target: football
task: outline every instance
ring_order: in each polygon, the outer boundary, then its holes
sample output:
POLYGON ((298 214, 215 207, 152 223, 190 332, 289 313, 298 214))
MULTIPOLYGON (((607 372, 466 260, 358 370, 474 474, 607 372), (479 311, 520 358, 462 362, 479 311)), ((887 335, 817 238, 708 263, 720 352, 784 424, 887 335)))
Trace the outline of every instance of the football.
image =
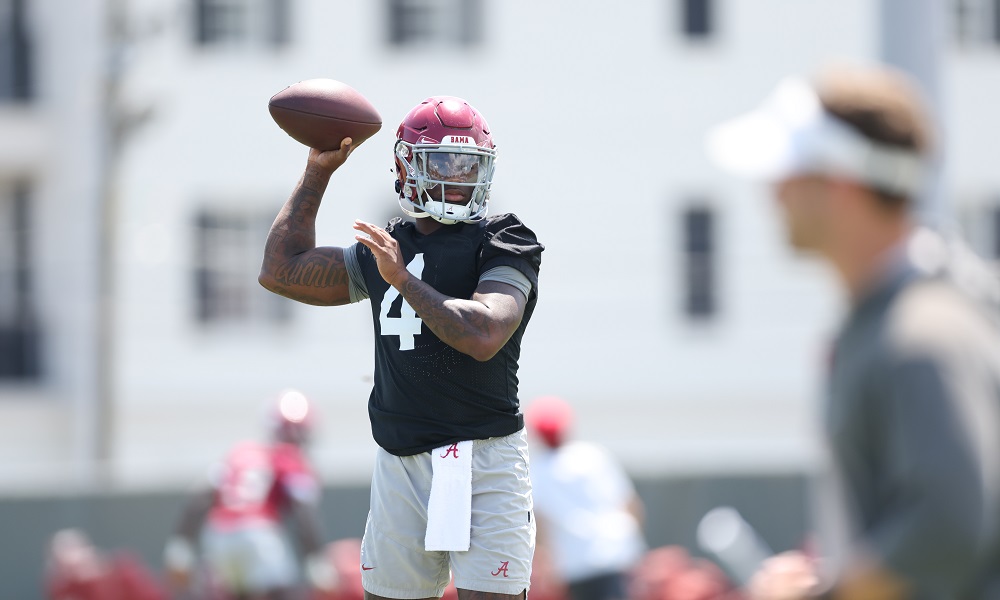
POLYGON ((338 149, 344 137, 351 137, 355 148, 380 130, 382 123, 381 116, 371 102, 355 89, 344 83, 330 79, 310 79, 293 84, 272 96, 268 104, 269 113, 279 127, 295 140, 309 147, 324 150, 338 149))

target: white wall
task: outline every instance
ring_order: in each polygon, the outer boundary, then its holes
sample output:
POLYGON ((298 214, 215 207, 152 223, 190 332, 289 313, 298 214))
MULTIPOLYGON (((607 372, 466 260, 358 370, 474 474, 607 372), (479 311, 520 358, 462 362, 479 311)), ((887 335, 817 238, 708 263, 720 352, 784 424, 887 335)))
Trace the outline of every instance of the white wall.
POLYGON ((54 466, 62 483, 90 475, 86 452, 93 443, 92 415, 96 294, 93 266, 97 250, 97 204, 100 169, 100 87, 101 49, 97 42, 101 24, 102 0, 83 0, 71 3, 43 1, 29 3, 28 23, 34 36, 37 101, 28 106, 5 106, 0 116, 3 132, 0 144, 0 178, 24 178, 32 183, 31 218, 34 225, 31 241, 36 270, 33 275, 39 301, 39 317, 43 324, 46 378, 40 385, 6 384, 0 386, 0 476, 6 487, 48 476, 54 466))
POLYGON ((681 469, 798 469, 809 462, 810 442, 803 432, 817 389, 817 371, 837 299, 823 272, 787 255, 766 196, 713 172, 700 152, 701 136, 712 123, 750 106, 787 71, 805 72, 829 55, 868 57, 874 49, 868 4, 775 2, 724 4, 719 39, 709 47, 688 47, 674 31, 663 2, 596 3, 583 9, 575 2, 489 4, 485 46, 467 55, 398 52, 384 46, 380 3, 303 4, 291 50, 275 56, 256 52, 199 56, 181 42, 149 52, 157 68, 139 70, 135 86, 156 97, 161 116, 131 154, 125 187, 132 198, 124 229, 138 239, 151 228, 164 227, 170 251, 153 264, 127 252, 120 349, 121 457, 131 478, 148 462, 162 463, 167 452, 180 473, 224 449, 236 435, 255 435, 259 405, 286 385, 300 387, 319 402, 327 419, 317 450, 331 477, 366 478, 372 451, 365 407, 373 364, 368 306, 333 309, 298 307, 288 330, 201 331, 191 319, 189 223, 196 206, 208 197, 275 213, 300 173, 306 151, 280 132, 263 109, 269 96, 293 81, 314 77, 340 78, 364 92, 381 110, 386 124, 335 177, 320 217, 320 243, 349 244, 353 218, 382 219, 394 209, 388 170, 394 129, 401 115, 426 95, 464 95, 489 117, 500 149, 495 208, 517 212, 547 245, 541 275, 541 300, 526 336, 521 371, 522 401, 541 394, 563 394, 579 407, 580 434, 600 439, 625 456, 633 469, 654 472, 681 469), (679 313, 679 209, 691 194, 708 196, 721 215, 721 315, 707 327, 692 325, 679 313), (793 31, 770 18, 777 13, 805 26, 793 31), (186 442, 170 451, 182 429, 186 442))
MULTIPOLYGON (((117 483, 128 486, 159 486, 191 481, 236 439, 260 434, 260 406, 286 387, 298 387, 317 402, 324 418, 315 452, 328 480, 365 481, 373 452, 366 411, 372 368, 372 334, 368 304, 337 308, 296 307, 289 327, 202 328, 193 318, 192 223, 196 209, 209 203, 276 213, 301 171, 307 152, 278 129, 266 113, 267 98, 292 82, 313 77, 339 78, 363 92, 383 112, 384 128, 356 152, 332 182, 318 222, 320 244, 348 244, 354 218, 381 221, 395 213, 389 170, 392 141, 399 118, 420 99, 435 94, 463 95, 489 117, 500 151, 494 210, 516 212, 545 242, 538 307, 525 337, 520 373, 522 402, 543 394, 563 395, 578 407, 579 434, 599 440, 620 454, 635 473, 800 471, 815 459, 810 430, 828 344, 841 310, 840 294, 822 267, 788 252, 768 192, 715 172, 701 152, 702 135, 713 123, 749 108, 787 73, 805 74, 830 59, 872 60, 878 52, 875 4, 864 0, 719 2, 719 33, 708 46, 690 45, 676 31, 673 3, 654 0, 613 3, 517 0, 487 4, 486 42, 470 53, 400 52, 386 46, 381 1, 297 2, 291 47, 275 54, 260 48, 236 52, 198 52, 189 42, 186 15, 173 0, 141 0, 135 13, 163 17, 164 29, 133 53, 128 98, 155 109, 155 120, 138 134, 123 164, 120 236, 115 440, 117 483), (719 214, 719 316, 707 324, 690 323, 681 313, 680 212, 691 198, 706 198, 719 214)), ((975 182, 997 176, 981 149, 991 147, 987 129, 973 126, 996 102, 973 85, 995 72, 995 55, 982 66, 957 58, 945 86, 955 90, 956 132, 950 139, 963 165, 952 177, 975 182)), ((88 216, 76 214, 75 226, 87 226, 88 216)))

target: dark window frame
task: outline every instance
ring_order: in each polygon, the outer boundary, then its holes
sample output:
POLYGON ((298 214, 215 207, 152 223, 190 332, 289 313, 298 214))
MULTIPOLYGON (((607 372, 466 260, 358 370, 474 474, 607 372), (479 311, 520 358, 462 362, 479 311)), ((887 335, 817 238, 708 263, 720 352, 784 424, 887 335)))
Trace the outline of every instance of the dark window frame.
POLYGON ((715 24, 716 8, 714 0, 679 0, 681 30, 688 39, 697 40, 707 40, 713 37, 716 29, 715 24))
POLYGON ((202 49, 232 47, 241 48, 250 45, 256 45, 264 47, 281 48, 290 44, 291 40, 292 13, 291 0, 195 0, 193 4, 193 34, 195 44, 202 49), (226 11, 240 11, 244 14, 227 17, 241 24, 238 29, 229 30, 225 29, 226 17, 221 14, 226 11), (257 20, 266 24, 258 28, 253 26, 257 20), (260 12, 256 20, 254 11, 260 12))
POLYGON ((704 321, 709 320, 717 315, 719 309, 717 287, 717 235, 718 225, 715 211, 708 204, 693 204, 685 207, 681 213, 680 224, 683 288, 683 310, 685 315, 692 320, 704 321))
POLYGON ((992 31, 991 42, 999 46, 1000 46, 1000 0, 993 0, 992 31))
POLYGON ((994 261, 1000 261, 1000 199, 998 199, 995 204, 991 207, 990 212, 991 237, 990 241, 989 254, 988 258, 994 261))
POLYGON ((282 324, 290 321, 292 301, 267 291, 258 284, 257 277, 267 231, 273 219, 271 215, 207 207, 196 211, 193 222, 194 235, 193 278, 193 316, 199 324, 210 327, 231 324, 241 325, 249 323, 282 324))
POLYGON ((0 60, 0 101, 9 101, 24 102, 34 98, 34 57, 32 39, 28 28, 26 16, 27 0, 0 0, 0 4, 7 4, 0 7, 0 60))
POLYGON ((9 198, 1 200, 5 203, 9 201, 10 231, 4 233, 8 235, 13 253, 9 263, 2 265, 8 273, 0 272, 0 277, 9 277, 13 306, 10 314, 0 316, 0 381, 18 382, 37 381, 43 377, 43 335, 39 320, 35 295, 32 244, 31 187, 28 182, 18 181, 9 186, 9 198))
POLYGON ((415 47, 445 45, 463 48, 474 47, 482 42, 484 12, 482 0, 387 0, 384 4, 387 19, 386 42, 390 47, 411 49, 415 47), (441 31, 437 24, 443 21, 439 17, 440 13, 454 11, 457 16, 451 20, 457 25, 454 32, 448 31, 441 31))
POLYGON ((1000 47, 1000 0, 952 0, 950 8, 950 17, 952 25, 952 37, 957 45, 971 49, 975 48, 1000 47))

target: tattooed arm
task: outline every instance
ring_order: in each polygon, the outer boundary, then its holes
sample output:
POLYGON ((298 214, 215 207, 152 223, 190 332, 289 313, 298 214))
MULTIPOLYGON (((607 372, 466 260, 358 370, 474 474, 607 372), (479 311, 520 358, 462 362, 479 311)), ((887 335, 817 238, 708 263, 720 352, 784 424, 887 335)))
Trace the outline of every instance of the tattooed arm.
POLYGON ((356 235, 356 240, 371 249, 380 273, 385 281, 397 289, 407 302, 437 337, 455 349, 480 361, 490 360, 505 345, 521 323, 527 301, 524 295, 514 286, 496 281, 481 282, 470 299, 459 299, 442 294, 420 279, 411 275, 407 270, 397 243, 384 229, 368 223, 357 221, 354 228, 366 235, 356 235))
POLYGON ((344 261, 344 249, 332 247, 315 247, 315 221, 320 204, 332 173, 345 162, 351 150, 351 139, 346 137, 339 150, 322 152, 311 148, 305 172, 277 216, 268 234, 259 280, 261 285, 272 292, 304 303, 318 305, 341 305, 349 302, 348 277, 344 261))
POLYGON ((495 281, 484 281, 478 286, 471 299, 467 300, 445 296, 404 269, 404 274, 394 285, 408 303, 438 338, 454 348, 480 361, 489 360, 505 345, 520 324, 526 304, 525 296, 512 285, 495 281))

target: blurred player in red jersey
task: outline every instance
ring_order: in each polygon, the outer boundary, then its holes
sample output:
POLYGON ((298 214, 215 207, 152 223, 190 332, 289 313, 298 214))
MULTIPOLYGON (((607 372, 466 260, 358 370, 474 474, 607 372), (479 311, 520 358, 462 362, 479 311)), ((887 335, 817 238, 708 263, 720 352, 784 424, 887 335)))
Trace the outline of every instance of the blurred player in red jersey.
POLYGON ((138 558, 127 552, 122 551, 106 554, 95 547, 85 533, 77 529, 64 529, 55 533, 49 544, 45 578, 46 598, 50 600, 166 600, 167 593, 163 585, 138 558))
POLYGON ((166 544, 164 559, 174 587, 181 591, 191 589, 198 546, 206 577, 204 585, 224 597, 245 600, 281 600, 294 597, 299 577, 295 555, 284 534, 283 517, 290 517, 305 558, 305 571, 311 587, 327 590, 336 583, 336 575, 331 563, 322 556, 317 508, 321 488, 303 451, 314 419, 309 401, 300 392, 290 391, 282 396, 270 415, 271 439, 269 443, 241 442, 231 450, 209 489, 193 497, 185 509, 175 534, 166 544))

